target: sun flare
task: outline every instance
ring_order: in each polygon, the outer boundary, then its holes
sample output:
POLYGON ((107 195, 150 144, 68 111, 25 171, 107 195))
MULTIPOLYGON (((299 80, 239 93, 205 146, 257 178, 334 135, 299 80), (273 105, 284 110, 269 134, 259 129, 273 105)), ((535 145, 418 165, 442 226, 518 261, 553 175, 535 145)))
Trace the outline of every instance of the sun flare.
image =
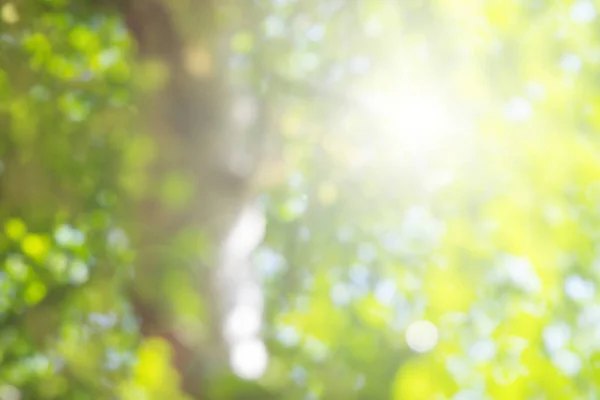
POLYGON ((426 186, 438 186, 440 181, 448 182, 453 175, 456 162, 460 162, 460 153, 467 141, 464 119, 458 111, 457 102, 441 90, 436 90, 425 84, 397 85, 386 91, 382 90, 366 97, 367 107, 372 116, 373 124, 372 136, 377 148, 375 152, 378 156, 373 160, 388 174, 397 172, 409 174, 426 186))
POLYGON ((427 151, 434 148, 456 128, 456 122, 452 120, 452 116, 449 110, 448 101, 442 95, 431 90, 423 89, 401 90, 372 96, 369 102, 370 107, 379 120, 380 128, 388 141, 392 144, 397 141, 399 145, 408 146, 413 152, 427 151))

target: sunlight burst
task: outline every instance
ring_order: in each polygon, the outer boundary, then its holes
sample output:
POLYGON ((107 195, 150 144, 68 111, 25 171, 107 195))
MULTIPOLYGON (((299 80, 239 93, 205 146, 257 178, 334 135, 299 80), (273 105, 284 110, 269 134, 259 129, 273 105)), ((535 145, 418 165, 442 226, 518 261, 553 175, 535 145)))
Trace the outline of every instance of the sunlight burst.
POLYGON ((396 154, 405 154, 418 159, 428 159, 449 146, 453 146, 452 141, 459 127, 455 115, 450 111, 451 103, 442 94, 424 87, 404 88, 384 93, 378 93, 368 97, 367 105, 377 124, 380 132, 380 138, 387 151, 391 151, 396 154))

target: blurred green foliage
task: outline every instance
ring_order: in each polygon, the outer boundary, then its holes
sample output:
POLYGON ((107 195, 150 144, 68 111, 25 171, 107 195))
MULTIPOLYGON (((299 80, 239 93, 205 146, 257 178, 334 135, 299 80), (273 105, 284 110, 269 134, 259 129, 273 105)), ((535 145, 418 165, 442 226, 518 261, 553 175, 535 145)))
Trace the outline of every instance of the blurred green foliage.
MULTIPOLYGON (((269 370, 256 384, 284 399, 594 399, 600 396, 600 309, 596 287, 600 273, 600 138, 600 83, 597 78, 600 56, 598 1, 445 0, 275 0, 254 2, 261 16, 256 25, 243 25, 244 17, 224 6, 223 24, 229 24, 232 78, 249 83, 276 112, 275 130, 283 159, 270 174, 284 177, 261 194, 268 222, 267 238, 253 261, 262 281, 267 310, 264 334, 270 354, 269 370), (431 321, 434 331, 408 332, 420 320, 431 321)), ((162 149, 134 127, 137 111, 133 88, 150 89, 167 78, 158 64, 135 65, 132 41, 119 14, 106 12, 85 1, 1 1, 0 6, 0 377, 0 399, 186 399, 178 388, 181 377, 171 364, 172 350, 163 339, 142 337, 125 288, 141 250, 130 243, 137 220, 127 207, 148 192, 170 210, 182 210, 194 195, 193 178, 177 170, 157 180, 144 169, 162 149)), ((166 273, 163 291, 194 335, 203 335, 204 308, 177 264, 166 273)), ((226 376, 211 387, 213 399, 249 398, 256 387, 226 376)), ((183 232, 166 247, 182 259, 201 250, 194 232, 183 232)))

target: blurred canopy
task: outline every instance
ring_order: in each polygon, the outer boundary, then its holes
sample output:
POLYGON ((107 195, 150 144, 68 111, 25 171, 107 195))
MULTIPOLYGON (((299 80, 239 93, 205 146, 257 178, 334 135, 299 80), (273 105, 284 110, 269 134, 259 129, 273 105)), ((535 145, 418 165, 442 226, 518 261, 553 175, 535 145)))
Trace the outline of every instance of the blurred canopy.
MULTIPOLYGON (((411 399, 594 399, 600 397, 600 305, 596 288, 600 275, 600 81, 599 2, 590 0, 214 0, 177 1, 165 0, 1 0, 0 11, 0 399, 411 399), (269 357, 258 339, 225 351, 219 325, 246 283, 258 282, 264 305, 260 333, 269 357), (253 275, 242 269, 261 231, 234 222, 250 204, 266 216, 266 235, 251 257, 253 275), (215 284, 218 269, 227 279, 215 284)), ((242 307, 234 333, 259 326, 252 311, 242 307)))

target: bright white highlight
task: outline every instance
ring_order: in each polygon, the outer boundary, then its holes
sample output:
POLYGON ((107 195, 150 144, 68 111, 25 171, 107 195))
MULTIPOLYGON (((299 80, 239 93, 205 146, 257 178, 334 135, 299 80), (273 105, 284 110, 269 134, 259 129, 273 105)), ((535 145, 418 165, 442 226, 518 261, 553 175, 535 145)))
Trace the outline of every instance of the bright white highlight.
POLYGON ((528 100, 518 97, 520 98, 514 98, 509 101, 505 107, 504 112, 504 116, 507 120, 516 122, 529 120, 532 114, 532 108, 531 104, 528 100))
POLYGON ((402 153, 407 152, 418 159, 431 159, 436 151, 447 150, 447 146, 452 145, 449 139, 454 137, 459 128, 455 115, 450 109, 448 101, 440 93, 424 88, 400 88, 388 93, 379 93, 367 97, 367 107, 373 115, 375 123, 379 125, 377 129, 381 131, 384 144, 396 157, 401 157, 402 153))
POLYGON ((569 350, 563 349, 557 352, 552 358, 553 363, 567 375, 570 376, 574 376, 581 370, 582 366, 582 362, 580 357, 575 353, 569 350))
POLYGON ((581 58, 575 54, 570 53, 564 54, 561 58, 559 62, 560 68, 567 72, 572 73, 576 73, 580 72, 583 64, 581 58))
POLYGON ((532 293, 539 292, 542 287, 541 281, 530 261, 525 258, 509 255, 505 255, 502 259, 501 263, 506 272, 508 279, 516 286, 527 292, 532 293))
POLYGON ((259 245, 264 235, 265 227, 265 221, 264 217, 260 211, 253 207, 246 207, 242 212, 224 243, 224 250, 229 257, 234 257, 242 259, 250 255, 253 250, 259 245))
POLYGON ((263 294, 260 286, 255 280, 252 266, 249 261, 252 252, 261 243, 265 229, 265 220, 263 214, 255 207, 249 206, 242 211, 226 239, 222 242, 221 253, 221 267, 216 278, 217 289, 223 294, 221 309, 226 313, 222 327, 223 336, 229 346, 229 359, 231 368, 234 373, 243 379, 252 380, 260 378, 264 373, 268 364, 268 354, 264 344, 259 337, 262 324, 263 301, 263 294))
POLYGON ((595 6, 593 2, 589 0, 581 0, 574 3, 571 9, 570 16, 573 21, 580 24, 584 24, 592 22, 596 19, 597 15, 597 11, 595 6))
POLYGON ((595 295, 595 286, 593 282, 585 280, 581 276, 575 275, 571 275, 565 280, 564 287, 566 294, 571 298, 577 301, 581 301, 592 300, 595 295))
POLYGON ((440 98, 431 94, 423 94, 414 94, 409 98, 400 100, 397 105, 396 116, 396 124, 400 131, 410 136, 411 142, 415 142, 428 145, 446 131, 449 118, 445 104, 440 98))
POLYGON ((258 379, 265 373, 268 363, 268 354, 265 346, 262 341, 255 339, 248 339, 235 344, 232 348, 230 356, 230 363, 234 373, 243 379, 252 380, 258 379))
POLYGON ((261 327, 261 313, 257 308, 245 305, 239 305, 229 313, 227 319, 224 332, 228 341, 233 342, 258 335, 261 327))
POLYGON ((406 340, 409 347, 413 350, 420 353, 426 352, 434 348, 438 341, 438 329, 434 324, 426 320, 420 320, 410 324, 406 332, 406 340))

